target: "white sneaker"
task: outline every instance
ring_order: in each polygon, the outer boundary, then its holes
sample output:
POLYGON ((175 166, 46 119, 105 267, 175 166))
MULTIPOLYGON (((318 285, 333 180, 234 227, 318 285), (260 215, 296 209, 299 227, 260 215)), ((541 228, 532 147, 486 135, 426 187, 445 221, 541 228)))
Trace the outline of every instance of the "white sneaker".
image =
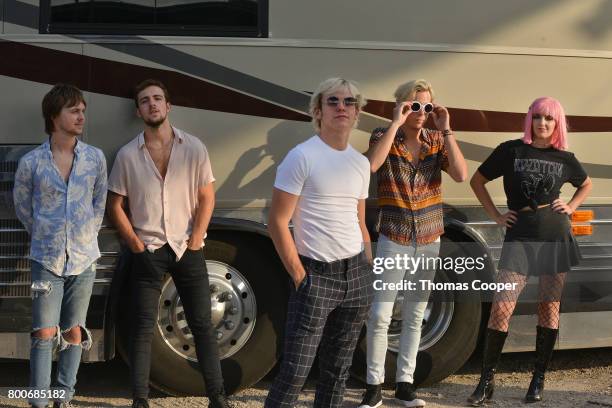
POLYGON ((412 408, 421 408, 426 406, 426 402, 423 400, 416 398, 412 400, 402 400, 398 398, 395 398, 397 402, 405 407, 412 408))

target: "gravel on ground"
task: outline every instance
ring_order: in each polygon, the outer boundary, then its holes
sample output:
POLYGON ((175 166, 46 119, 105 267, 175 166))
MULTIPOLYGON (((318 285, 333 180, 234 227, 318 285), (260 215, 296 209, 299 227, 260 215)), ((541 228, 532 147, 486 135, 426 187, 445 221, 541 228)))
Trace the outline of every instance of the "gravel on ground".
MULTIPOLYGON (((612 348, 560 351, 554 354, 552 366, 546 377, 545 402, 526 405, 522 401, 531 377, 530 372, 534 353, 516 353, 503 355, 496 380, 495 400, 486 405, 494 407, 513 407, 528 406, 533 408, 550 407, 568 408, 573 407, 598 408, 612 408, 612 348)), ((78 407, 131 407, 128 369, 122 361, 117 359, 109 362, 85 364, 81 367, 74 404, 78 407)), ((419 389, 419 397, 427 401, 427 407, 440 408, 466 406, 465 401, 479 379, 479 357, 475 356, 456 374, 433 386, 419 389)), ((28 379, 28 362, 4 360, 0 362, 0 387, 8 388, 26 387, 28 379)), ((168 408, 175 407, 185 408, 208 407, 207 399, 202 397, 169 397, 153 390, 150 401, 152 407, 168 408)), ((261 407, 273 378, 266 378, 255 386, 240 392, 233 397, 241 408, 261 407)), ((344 407, 357 407, 363 391, 360 382, 350 380, 345 395, 344 407)), ((296 408, 312 407, 317 379, 313 376, 307 383, 296 408)), ((10 408, 27 407, 27 401, 0 397, 0 406, 10 408)), ((384 406, 399 407, 393 400, 393 390, 384 390, 384 406)))

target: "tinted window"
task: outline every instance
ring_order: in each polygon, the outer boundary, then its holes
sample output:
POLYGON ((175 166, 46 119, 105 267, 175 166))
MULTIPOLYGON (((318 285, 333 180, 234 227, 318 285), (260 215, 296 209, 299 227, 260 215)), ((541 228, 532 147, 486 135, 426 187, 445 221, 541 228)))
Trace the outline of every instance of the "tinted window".
POLYGON ((267 0, 55 0, 41 0, 41 31, 45 33, 115 34, 140 34, 231 36, 246 36, 267 37, 267 0))

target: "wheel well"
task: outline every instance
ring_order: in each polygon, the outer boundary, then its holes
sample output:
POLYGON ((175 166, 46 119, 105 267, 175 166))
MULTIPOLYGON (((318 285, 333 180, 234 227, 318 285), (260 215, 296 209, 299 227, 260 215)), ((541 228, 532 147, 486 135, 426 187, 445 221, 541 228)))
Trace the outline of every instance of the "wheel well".
MULTIPOLYGON (((487 255, 487 262, 485 262, 485 268, 481 271, 477 271, 477 275, 479 279, 490 282, 494 280, 496 270, 492 258, 491 253, 483 242, 475 237, 475 235, 471 235, 465 232, 468 228, 464 224, 461 228, 457 225, 451 224, 445 226, 445 237, 454 242, 466 242, 470 244, 471 254, 478 256, 483 253, 487 255)), ((481 302, 482 316, 479 334, 479 342, 480 342, 486 329, 486 327, 490 312, 491 304, 490 302, 481 302)), ((476 351, 480 349, 477 345, 476 351)))
MULTIPOLYGON (((122 301, 129 299, 129 270, 131 263, 131 254, 128 248, 123 247, 119 255, 113 278, 106 308, 105 325, 105 359, 110 359, 114 357, 117 347, 122 343, 116 340, 120 333, 117 329, 118 312, 122 301)), ((249 245, 255 246, 266 256, 274 257, 283 270, 277 272, 286 274, 281 262, 275 250, 273 243, 267 234, 267 229, 262 224, 251 222, 242 223, 243 229, 241 229, 238 220, 229 220, 225 221, 213 220, 209 229, 207 239, 212 239, 229 242, 240 240, 249 242, 249 245)))
POLYGON ((443 237, 457 243, 466 243, 469 245, 466 249, 470 255, 477 257, 485 254, 486 259, 485 262, 485 268, 481 270, 476 270, 478 278, 489 282, 493 280, 495 275, 495 268, 490 251, 482 241, 475 238, 474 235, 466 233, 464 227, 462 230, 453 225, 446 225, 443 237))
POLYGON ((246 230, 241 230, 221 228, 212 228, 208 230, 207 239, 213 239, 227 241, 246 240, 250 244, 258 246, 261 249, 271 251, 274 256, 278 257, 271 239, 269 236, 265 236, 258 232, 246 230))

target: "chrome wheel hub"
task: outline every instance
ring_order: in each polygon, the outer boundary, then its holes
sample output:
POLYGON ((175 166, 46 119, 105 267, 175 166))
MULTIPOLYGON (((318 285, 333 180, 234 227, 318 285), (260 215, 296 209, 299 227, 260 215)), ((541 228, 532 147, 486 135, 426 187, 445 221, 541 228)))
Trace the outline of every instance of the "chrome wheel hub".
MULTIPOLYGON (((221 359, 229 357, 239 351, 249 339, 254 329, 257 309, 255 295, 247 280, 234 268, 222 262, 206 260, 211 298, 211 319, 219 347, 219 354, 221 359)), ((192 333, 188 326, 182 303, 172 279, 168 279, 163 286, 158 306, 158 315, 157 328, 166 344, 176 353, 185 358, 193 361, 197 361, 192 333)))
MULTIPOLYGON (((420 351, 428 349, 438 342, 444 335, 448 329, 452 320, 454 312, 454 297, 452 292, 448 291, 440 295, 438 293, 436 302, 432 301, 431 297, 427 304, 423 319, 421 331, 421 338, 419 348, 420 351)), ((392 320, 389 327, 388 336, 388 349, 396 354, 399 350, 399 346, 402 322, 401 310, 403 303, 403 295, 399 293, 395 302, 393 311, 392 320)))

